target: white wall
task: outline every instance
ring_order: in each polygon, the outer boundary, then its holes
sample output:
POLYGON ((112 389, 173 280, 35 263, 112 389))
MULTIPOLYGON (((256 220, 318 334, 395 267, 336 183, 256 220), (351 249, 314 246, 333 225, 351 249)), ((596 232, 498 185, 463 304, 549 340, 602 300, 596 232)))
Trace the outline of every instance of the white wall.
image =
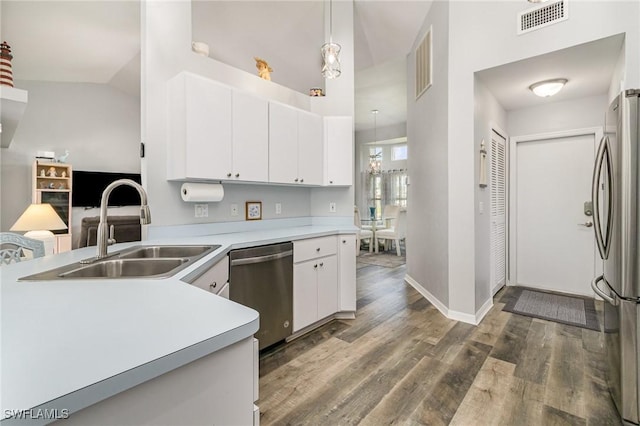
MULTIPOLYGON (((66 148, 71 152, 67 160, 74 169, 119 172, 140 172, 139 150, 140 136, 140 100, 104 84, 16 81, 16 86, 29 92, 28 104, 9 148, 2 149, 2 174, 1 191, 2 211, 1 226, 3 231, 8 230, 31 202, 32 192, 32 166, 37 150, 55 151, 60 156, 66 148)), ((72 216, 72 232, 76 233, 82 215, 76 215, 78 209, 74 209, 72 216)))
POLYGON ((449 134, 448 125, 449 117, 447 112, 449 83, 449 70, 447 58, 449 47, 449 10, 452 3, 439 1, 433 3, 417 38, 417 43, 432 25, 433 55, 433 85, 415 102, 415 55, 411 53, 408 59, 407 95, 408 99, 407 134, 409 154, 408 165, 410 183, 407 195, 411 205, 407 212, 407 236, 406 241, 407 263, 407 275, 444 305, 449 305, 449 245, 448 230, 449 226, 448 203, 448 146, 449 134))
MULTIPOLYGON (((449 10, 441 18, 449 22, 449 28, 442 31, 434 31, 434 42, 437 46, 443 39, 448 38, 448 50, 439 50, 435 46, 434 64, 435 68, 448 66, 447 91, 433 91, 440 80, 434 77, 434 86, 430 90, 432 98, 427 101, 433 109, 437 107, 445 112, 435 111, 431 114, 424 114, 425 106, 408 98, 409 124, 408 135, 412 144, 409 166, 412 188, 409 193, 413 205, 419 205, 421 209, 438 208, 443 215, 438 224, 446 235, 431 235, 426 253, 441 257, 433 266, 447 271, 439 271, 437 282, 433 282, 433 274, 427 271, 421 258, 412 258, 409 254, 418 252, 408 240, 408 270, 410 275, 452 311, 475 315, 477 306, 483 301, 475 299, 476 248, 469 237, 475 235, 475 174, 476 150, 474 108, 474 72, 621 33, 626 32, 624 74, 624 83, 627 88, 640 85, 640 30, 638 24, 640 1, 569 1, 569 20, 518 36, 516 32, 516 15, 532 5, 522 1, 457 1, 448 3, 449 10), (447 158, 438 157, 447 164, 436 164, 437 170, 445 174, 446 179, 439 179, 438 194, 427 188, 421 187, 424 177, 412 164, 423 163, 425 167, 434 151, 413 149, 413 143, 419 147, 423 146, 420 135, 434 135, 434 119, 447 122, 447 129, 438 133, 442 141, 433 143, 447 145, 447 158)), ((412 221, 409 214, 409 236, 424 231, 422 221, 412 221)), ((435 11, 446 7, 436 1, 424 24, 434 21, 435 11)), ((411 57, 408 82, 412 82, 411 57)), ((407 94, 411 97, 413 88, 410 83, 407 94)), ((421 31, 416 40, 425 33, 421 31)))
POLYGON ((326 97, 317 99, 278 84, 260 79, 257 75, 240 70, 210 58, 197 55, 191 51, 192 32, 191 13, 191 2, 143 2, 142 10, 142 135, 147 145, 147 157, 142 161, 143 182, 148 192, 153 218, 153 226, 157 226, 237 220, 244 220, 243 216, 231 217, 229 205, 232 201, 244 205, 244 200, 261 200, 266 207, 282 201, 282 217, 291 217, 328 214, 328 201, 338 202, 338 212, 333 215, 352 217, 353 188, 314 189, 295 187, 278 187, 267 185, 225 185, 225 202, 215 205, 209 203, 209 217, 195 219, 193 204, 182 202, 179 196, 180 183, 166 181, 167 106, 166 101, 166 82, 181 71, 186 70, 262 96, 300 108, 328 115, 353 115, 353 32, 351 24, 347 28, 345 24, 353 21, 353 5, 349 2, 340 2, 334 5, 334 38, 341 37, 343 74, 340 78, 326 83, 326 97))
MULTIPOLYGON (((474 92, 474 154, 475 162, 474 166, 475 210, 475 311, 477 312, 491 296, 490 265, 490 186, 479 188, 480 162, 480 146, 483 138, 485 142, 485 149, 489 152, 492 135, 492 128, 499 130, 504 137, 508 138, 508 134, 503 134, 507 128, 507 114, 502 106, 498 102, 493 95, 479 79, 475 77, 474 92), (479 207, 480 202, 485 206, 481 214, 479 207)), ((488 154, 485 163, 487 174, 487 180, 489 180, 490 158, 488 154)))
POLYGON ((598 96, 594 96, 559 102, 553 102, 545 105, 508 111, 508 134, 513 137, 566 130, 603 126, 605 113, 608 106, 608 94, 603 94, 598 96))

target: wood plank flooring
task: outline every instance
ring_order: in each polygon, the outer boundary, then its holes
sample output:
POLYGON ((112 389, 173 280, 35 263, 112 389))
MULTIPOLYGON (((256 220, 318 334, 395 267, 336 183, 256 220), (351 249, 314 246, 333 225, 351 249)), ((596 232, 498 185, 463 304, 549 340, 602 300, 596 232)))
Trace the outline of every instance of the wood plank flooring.
POLYGON ((357 277, 357 318, 353 320, 335 320, 296 340, 267 350, 260 356, 260 420, 262 425, 388 425, 392 424, 459 425, 619 425, 620 421, 606 389, 602 338, 599 332, 503 312, 499 293, 491 310, 479 326, 448 320, 404 281, 405 267, 387 268, 359 262, 357 277))

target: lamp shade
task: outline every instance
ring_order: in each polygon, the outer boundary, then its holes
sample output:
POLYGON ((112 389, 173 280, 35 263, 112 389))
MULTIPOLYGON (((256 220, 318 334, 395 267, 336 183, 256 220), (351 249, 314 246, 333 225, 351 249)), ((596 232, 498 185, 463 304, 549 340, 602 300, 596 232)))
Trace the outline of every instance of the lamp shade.
POLYGON ((66 229, 68 228, 50 204, 44 203, 42 204, 31 204, 18 219, 10 229, 12 231, 57 230, 66 229))

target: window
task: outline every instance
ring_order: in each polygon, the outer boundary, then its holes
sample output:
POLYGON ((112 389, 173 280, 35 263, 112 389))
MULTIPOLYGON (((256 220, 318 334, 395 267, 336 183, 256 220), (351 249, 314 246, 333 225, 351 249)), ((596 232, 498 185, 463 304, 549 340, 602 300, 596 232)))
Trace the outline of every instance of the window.
POLYGON ((392 153, 392 161, 407 160, 407 145, 400 145, 396 146, 393 146, 392 153))

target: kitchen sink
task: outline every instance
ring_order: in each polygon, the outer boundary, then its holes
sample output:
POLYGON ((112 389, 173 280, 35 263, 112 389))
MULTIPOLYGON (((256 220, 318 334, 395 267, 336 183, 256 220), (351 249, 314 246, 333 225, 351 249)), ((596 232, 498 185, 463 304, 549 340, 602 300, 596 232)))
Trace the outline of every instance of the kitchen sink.
POLYGON ((138 247, 125 253, 121 253, 118 257, 124 259, 128 259, 133 258, 137 259, 158 258, 194 257, 210 251, 213 246, 186 246, 182 245, 174 246, 157 245, 155 246, 146 246, 138 247))
POLYGON ((60 278, 113 278, 136 277, 151 277, 162 276, 189 261, 189 258, 167 258, 165 259, 153 258, 147 259, 111 259, 86 265, 81 265, 75 269, 58 274, 60 278))
POLYGON ((221 245, 151 245, 147 246, 134 246, 124 250, 113 253, 102 259, 92 258, 35 274, 19 278, 19 281, 63 280, 76 279, 111 279, 134 278, 165 278, 173 275, 194 262, 219 248, 221 245))

